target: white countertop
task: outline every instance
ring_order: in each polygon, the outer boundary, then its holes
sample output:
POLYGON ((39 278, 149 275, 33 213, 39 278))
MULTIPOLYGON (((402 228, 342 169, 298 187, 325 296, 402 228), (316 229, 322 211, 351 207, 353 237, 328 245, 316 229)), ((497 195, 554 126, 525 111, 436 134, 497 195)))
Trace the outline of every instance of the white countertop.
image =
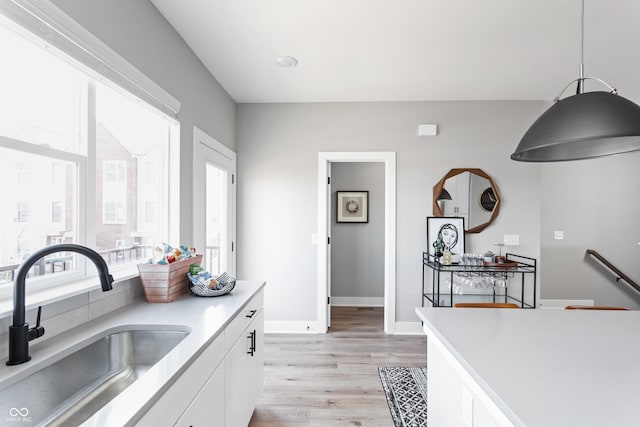
POLYGON ((640 426, 640 311, 620 311, 492 309, 454 309, 418 307, 416 312, 422 321, 429 340, 438 340, 463 367, 514 424, 535 427, 640 426))
MULTIPOLYGON (((42 342, 34 341, 30 342, 30 352, 32 360, 21 365, 9 367, 3 363, 0 367, 0 390, 33 372, 57 360, 95 340, 96 335, 102 335, 105 330, 119 331, 134 326, 138 329, 154 329, 160 326, 177 326, 176 329, 189 330, 189 335, 147 372, 99 411, 99 417, 94 417, 88 420, 85 425, 129 425, 135 423, 189 366, 209 344, 215 339, 228 323, 266 283, 256 281, 238 281, 233 291, 229 294, 220 297, 210 298, 186 295, 171 303, 159 303, 151 304, 144 302, 135 303, 65 333, 42 342)), ((46 329, 46 318, 42 324, 46 329)))

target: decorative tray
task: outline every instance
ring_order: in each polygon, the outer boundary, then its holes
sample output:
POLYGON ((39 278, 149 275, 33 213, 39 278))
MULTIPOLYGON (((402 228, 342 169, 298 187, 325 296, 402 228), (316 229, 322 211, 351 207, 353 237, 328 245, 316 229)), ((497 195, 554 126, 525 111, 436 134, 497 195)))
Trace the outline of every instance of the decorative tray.
POLYGON ((484 266, 487 267, 514 267, 518 266, 518 262, 510 260, 505 260, 505 261, 501 263, 493 262, 484 262, 484 266))
POLYGON ((189 278, 189 289, 191 293, 197 296, 208 297, 213 297, 227 294, 233 290, 237 280, 226 273, 224 273, 219 276, 213 278, 218 284, 215 288, 211 289, 207 283, 202 281, 198 276, 187 273, 187 277, 189 278))

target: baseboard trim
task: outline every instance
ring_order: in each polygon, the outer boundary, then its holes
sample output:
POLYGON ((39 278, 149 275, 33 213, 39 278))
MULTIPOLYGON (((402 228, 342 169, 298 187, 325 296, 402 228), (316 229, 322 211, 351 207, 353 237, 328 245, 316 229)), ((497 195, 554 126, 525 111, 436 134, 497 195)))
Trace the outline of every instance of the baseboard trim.
POLYGON ((331 305, 334 306, 362 307, 384 307, 384 297, 343 297, 331 296, 331 305))
POLYGON ((593 306, 595 301, 591 300, 575 300, 553 299, 540 299, 538 306, 538 308, 547 309, 563 309, 569 305, 578 305, 593 306))
POLYGON ((319 333, 317 321, 265 321, 265 333, 279 333, 302 334, 314 334, 319 333))
POLYGON ((394 335, 424 335, 424 333, 421 322, 395 322, 395 330, 394 335))
MULTIPOLYGON (((265 321, 265 334, 274 334, 278 333, 283 334, 315 334, 319 333, 317 321, 265 321)), ((424 335, 421 322, 395 322, 395 329, 392 335, 424 335)))

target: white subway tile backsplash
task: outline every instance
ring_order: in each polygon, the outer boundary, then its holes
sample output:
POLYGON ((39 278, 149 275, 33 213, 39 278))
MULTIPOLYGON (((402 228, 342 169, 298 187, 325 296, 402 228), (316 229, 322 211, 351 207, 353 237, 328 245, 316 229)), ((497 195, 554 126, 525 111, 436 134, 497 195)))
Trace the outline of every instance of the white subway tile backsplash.
MULTIPOLYGON (((54 317, 87 305, 89 301, 88 293, 78 295, 43 306, 42 311, 42 319, 54 317)), ((35 319, 37 313, 37 309, 28 311, 27 319, 35 319), (33 311, 33 318, 28 314, 33 311)), ((30 324, 29 320, 27 320, 30 324)))
POLYGON ((124 293, 131 295, 131 291, 130 286, 125 284, 121 286, 115 286, 112 290, 105 292, 100 289, 90 291, 88 294, 89 300, 89 305, 100 301, 104 299, 108 299, 113 298, 113 296, 117 294, 124 293))
POLYGON ((108 297, 104 297, 90 302, 89 307, 89 317, 91 320, 106 314, 122 307, 132 302, 132 293, 131 289, 124 289, 117 292, 110 293, 108 297))
POLYGON ((85 305, 78 308, 71 310, 49 319, 45 319, 43 314, 42 326, 44 326, 46 331, 45 335, 37 341, 49 339, 59 334, 86 323, 89 319, 89 307, 85 305))

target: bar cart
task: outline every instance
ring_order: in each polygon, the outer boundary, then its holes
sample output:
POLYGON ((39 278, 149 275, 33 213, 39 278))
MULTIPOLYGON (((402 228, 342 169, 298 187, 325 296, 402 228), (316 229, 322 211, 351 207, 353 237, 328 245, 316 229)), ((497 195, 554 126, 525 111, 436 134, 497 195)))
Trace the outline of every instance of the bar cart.
POLYGON ((439 262, 427 252, 423 252, 422 295, 422 306, 429 304, 434 307, 453 307, 456 302, 510 302, 518 304, 522 308, 536 308, 536 272, 537 264, 536 259, 510 253, 506 253, 506 260, 502 263, 484 263, 480 265, 458 264, 445 265, 439 262), (427 282, 430 271, 431 287, 427 282))

